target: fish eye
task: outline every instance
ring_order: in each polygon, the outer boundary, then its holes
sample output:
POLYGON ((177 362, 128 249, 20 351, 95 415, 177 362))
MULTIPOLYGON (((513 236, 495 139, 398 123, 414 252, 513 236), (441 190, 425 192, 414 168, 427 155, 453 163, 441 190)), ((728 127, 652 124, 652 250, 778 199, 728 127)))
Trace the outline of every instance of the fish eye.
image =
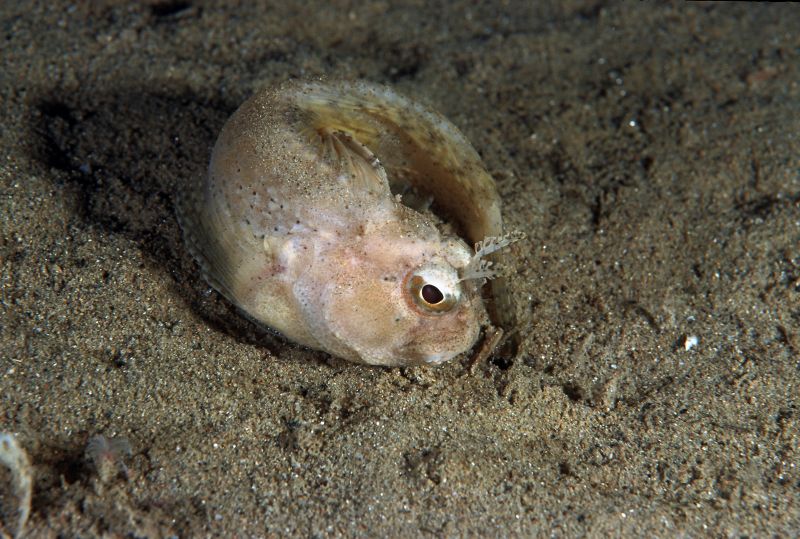
POLYGON ((460 300, 460 286, 457 280, 453 279, 443 272, 429 269, 423 269, 412 273, 406 283, 406 292, 413 306, 424 313, 435 314, 443 314, 452 310, 460 300))
POLYGON ((421 289, 420 294, 423 300, 432 305, 435 305, 439 303, 444 300, 444 296, 440 290, 433 285, 429 284, 425 284, 421 289))

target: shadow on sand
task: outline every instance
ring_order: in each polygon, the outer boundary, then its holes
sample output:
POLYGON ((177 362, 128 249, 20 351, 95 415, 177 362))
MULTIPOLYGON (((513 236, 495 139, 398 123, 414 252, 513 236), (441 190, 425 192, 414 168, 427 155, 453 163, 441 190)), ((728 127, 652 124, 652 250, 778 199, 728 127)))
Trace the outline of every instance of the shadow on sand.
POLYGON ((273 349, 281 346, 282 340, 247 321, 232 305, 210 290, 184 246, 175 211, 180 189, 193 188, 195 180, 205 175, 209 157, 217 134, 236 106, 218 101, 206 101, 188 91, 171 93, 167 90, 134 87, 103 93, 70 93, 54 90, 44 94, 35 104, 31 127, 34 137, 33 158, 57 173, 51 175, 58 184, 71 187, 76 196, 78 217, 89 227, 95 227, 111 235, 122 235, 138 245, 148 261, 170 275, 176 291, 196 313, 215 329, 231 335, 241 342, 273 349))

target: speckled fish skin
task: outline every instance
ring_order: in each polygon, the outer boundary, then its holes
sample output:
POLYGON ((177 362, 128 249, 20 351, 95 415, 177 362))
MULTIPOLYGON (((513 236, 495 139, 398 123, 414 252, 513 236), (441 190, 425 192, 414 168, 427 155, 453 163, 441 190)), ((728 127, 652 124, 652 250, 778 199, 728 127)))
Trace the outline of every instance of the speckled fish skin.
POLYGON ((392 366, 443 362, 473 347, 486 316, 479 290, 482 280, 459 277, 475 253, 460 237, 442 235, 433 220, 406 206, 390 191, 390 183, 409 184, 430 195, 457 222, 471 243, 502 232, 500 206, 494 183, 469 142, 448 120, 385 87, 364 82, 293 82, 260 92, 243 104, 225 124, 213 151, 208 178, 184 197, 180 218, 187 243, 210 283, 252 318, 296 342, 353 362, 392 366))

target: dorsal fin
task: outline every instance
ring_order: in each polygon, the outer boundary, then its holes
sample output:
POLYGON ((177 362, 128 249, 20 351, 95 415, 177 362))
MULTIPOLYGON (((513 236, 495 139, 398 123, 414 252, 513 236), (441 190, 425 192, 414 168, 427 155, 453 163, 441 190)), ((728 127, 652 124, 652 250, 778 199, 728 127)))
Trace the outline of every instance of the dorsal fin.
POLYGON ((366 191, 378 195, 385 195, 389 190, 389 185, 386 173, 378 158, 363 144, 347 132, 337 129, 322 128, 318 130, 322 149, 326 157, 338 163, 341 173, 351 184, 354 189, 366 191))

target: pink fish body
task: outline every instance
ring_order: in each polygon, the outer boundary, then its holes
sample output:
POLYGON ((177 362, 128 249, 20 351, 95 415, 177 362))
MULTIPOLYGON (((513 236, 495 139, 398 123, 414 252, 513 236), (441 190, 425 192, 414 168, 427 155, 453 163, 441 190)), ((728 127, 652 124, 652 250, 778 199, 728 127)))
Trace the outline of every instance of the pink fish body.
POLYGON ((293 82, 258 93, 242 105, 225 124, 213 150, 208 177, 185 198, 180 217, 186 240, 210 284, 251 317, 297 343, 358 363, 393 366, 443 362, 472 348, 487 317, 479 290, 486 277, 492 276, 484 257, 505 242, 485 240, 477 253, 429 212, 405 206, 403 191, 430 195, 472 243, 502 234, 499 199, 494 183, 466 138, 445 118, 383 86, 362 82, 341 83, 293 82))

